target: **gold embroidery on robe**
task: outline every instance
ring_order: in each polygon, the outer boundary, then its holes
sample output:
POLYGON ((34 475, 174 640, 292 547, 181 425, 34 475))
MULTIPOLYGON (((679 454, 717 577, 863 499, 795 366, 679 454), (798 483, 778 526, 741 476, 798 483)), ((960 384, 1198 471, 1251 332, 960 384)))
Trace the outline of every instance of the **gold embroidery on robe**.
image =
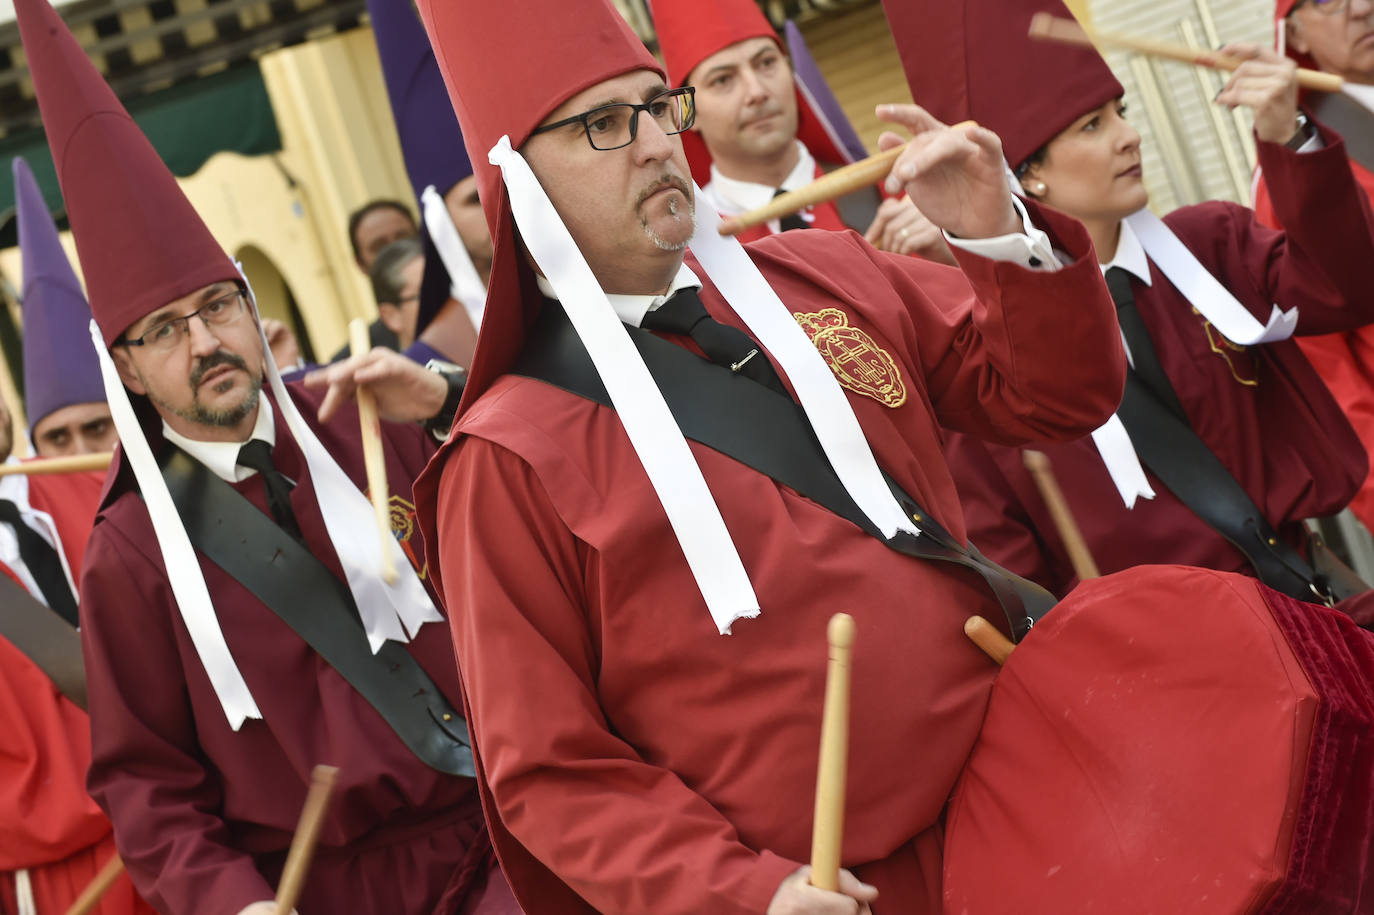
POLYGON ((389 501, 389 516, 392 533, 396 537, 409 561, 422 581, 427 577, 427 563, 424 555, 419 555, 415 545, 412 541, 416 528, 416 514, 414 504, 393 493, 389 501))
MULTIPOLYGON (((1233 379, 1244 386, 1257 387, 1259 383, 1257 359, 1247 346, 1234 343, 1221 334, 1210 322, 1203 319, 1203 326, 1211 351, 1219 356, 1227 363, 1228 369, 1233 379)), ((1194 314, 1201 315, 1197 308, 1192 308, 1194 314)))
POLYGON ((864 331, 849 324, 847 314, 840 309, 827 308, 815 313, 793 313, 795 318, 827 361, 842 386, 891 408, 901 407, 908 397, 897 362, 864 331))

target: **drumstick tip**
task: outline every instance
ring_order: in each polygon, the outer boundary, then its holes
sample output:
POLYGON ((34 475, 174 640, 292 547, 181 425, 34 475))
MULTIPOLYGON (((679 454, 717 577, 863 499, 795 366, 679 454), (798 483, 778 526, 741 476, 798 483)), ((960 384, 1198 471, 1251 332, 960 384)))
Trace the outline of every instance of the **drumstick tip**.
POLYGON ((1053 27, 1054 17, 1052 13, 1045 11, 1041 11, 1034 14, 1031 20, 1028 32, 1029 36, 1038 38, 1049 34, 1053 27))
POLYGON ((1023 452, 1023 464, 1031 473, 1047 470, 1050 466, 1049 458, 1042 452, 1032 449, 1025 449, 1023 452))
POLYGON ((853 617, 846 613, 841 612, 833 615, 829 622, 827 630, 827 637, 831 647, 846 649, 852 647, 856 629, 853 617))
POLYGON ((718 228, 718 234, 724 237, 732 237, 737 235, 742 231, 744 227, 738 219, 731 217, 723 219, 718 228))

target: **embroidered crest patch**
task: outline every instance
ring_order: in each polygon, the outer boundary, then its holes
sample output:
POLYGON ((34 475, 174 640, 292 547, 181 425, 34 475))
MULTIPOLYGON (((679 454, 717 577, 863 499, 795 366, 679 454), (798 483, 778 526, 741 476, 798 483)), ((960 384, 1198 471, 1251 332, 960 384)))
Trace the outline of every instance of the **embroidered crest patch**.
POLYGON ((842 386, 850 390, 871 398, 890 408, 898 408, 906 402, 907 394, 898 365, 891 355, 880 347, 865 331, 849 324, 847 314, 840 309, 828 308, 813 313, 793 313, 795 318, 824 357, 842 386))
POLYGON ((391 529, 411 564, 415 568, 420 579, 424 580, 427 575, 427 566, 425 557, 419 553, 417 546, 412 540, 416 525, 415 506, 398 495, 392 494, 389 501, 389 515, 391 529))

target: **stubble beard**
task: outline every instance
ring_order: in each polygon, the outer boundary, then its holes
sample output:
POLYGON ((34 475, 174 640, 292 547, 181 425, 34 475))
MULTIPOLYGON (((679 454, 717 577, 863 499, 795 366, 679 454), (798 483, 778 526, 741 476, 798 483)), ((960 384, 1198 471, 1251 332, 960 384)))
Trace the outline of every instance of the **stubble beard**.
POLYGON ((655 246, 662 250, 670 252, 680 252, 686 249, 695 230, 695 207, 694 200, 689 202, 683 214, 681 205, 676 198, 670 198, 667 203, 669 216, 680 224, 686 219, 690 232, 680 241, 672 241, 664 238, 651 227, 647 216, 641 217, 641 225, 645 233, 655 246))
POLYGON ((221 408, 209 408, 200 401, 199 393, 200 383, 205 373, 210 369, 220 365, 232 365, 247 372, 246 362, 239 356, 220 351, 208 357, 196 366, 189 379, 193 397, 191 405, 186 407, 174 406, 153 393, 144 379, 144 387, 154 404, 191 423, 222 428, 232 428, 252 414, 259 404, 262 384, 262 378, 250 375, 250 389, 238 404, 221 408))

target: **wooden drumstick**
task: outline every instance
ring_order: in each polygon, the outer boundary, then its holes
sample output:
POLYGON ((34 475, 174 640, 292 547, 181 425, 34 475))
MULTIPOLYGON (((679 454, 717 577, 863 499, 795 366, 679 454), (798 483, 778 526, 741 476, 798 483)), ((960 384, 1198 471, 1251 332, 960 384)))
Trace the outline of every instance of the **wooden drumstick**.
POLYGON ((312 771, 311 784, 284 866, 276 898, 276 915, 289 915, 299 898, 338 773, 336 766, 316 765, 312 771))
MULTIPOLYGON (((367 482, 380 540, 383 578, 390 585, 398 579, 391 549, 392 534, 390 522, 389 497, 384 454, 375 399, 371 391, 360 385, 356 389, 361 428, 363 453, 367 482)), ((368 352, 371 347, 366 323, 361 319, 353 319, 349 324, 351 354, 356 357, 368 352)))
MULTIPOLYGON (((876 184, 887 176, 906 146, 902 144, 825 174, 804 187, 777 196, 763 207, 724 219, 718 229, 721 236, 735 236, 748 229, 876 184)), ((972 121, 965 121, 948 128, 955 129, 977 125, 972 121)))
POLYGON ((1052 520, 1064 543, 1072 565, 1080 581, 1099 577, 1100 573, 1094 561, 1084 538, 1053 473, 1050 460, 1045 454, 1034 450, 1024 450, 1023 463, 1032 476, 1040 493, 1050 512, 1052 520))
POLYGON ((124 871, 124 866, 120 856, 116 853, 96 875, 66 911, 65 915, 87 915, 96 908, 104 894, 109 890, 124 871))
POLYGON ((846 613, 836 613, 830 620, 827 631, 829 654, 821 736, 813 830, 810 883, 821 889, 837 891, 843 832, 849 722, 850 660, 855 631, 854 619, 846 613))
POLYGON ((0 464, 0 476, 17 475, 50 475, 94 471, 107 469, 113 457, 111 452, 96 453, 37 459, 10 464, 0 464))
MULTIPOLYGON (((1107 45, 1135 51, 1142 54, 1225 71, 1233 71, 1245 61, 1241 58, 1192 48, 1185 45, 1094 30, 1090 32, 1075 20, 1055 16, 1047 12, 1038 12, 1031 19, 1029 34, 1032 38, 1084 46, 1107 45)), ((1340 92, 1344 81, 1338 75, 1299 67, 1296 80, 1302 88, 1325 92, 1340 92)))
POLYGON ((1016 646, 988 620, 980 616, 972 616, 965 623, 964 630, 967 636, 994 661, 1000 666, 1006 662, 1016 646))

